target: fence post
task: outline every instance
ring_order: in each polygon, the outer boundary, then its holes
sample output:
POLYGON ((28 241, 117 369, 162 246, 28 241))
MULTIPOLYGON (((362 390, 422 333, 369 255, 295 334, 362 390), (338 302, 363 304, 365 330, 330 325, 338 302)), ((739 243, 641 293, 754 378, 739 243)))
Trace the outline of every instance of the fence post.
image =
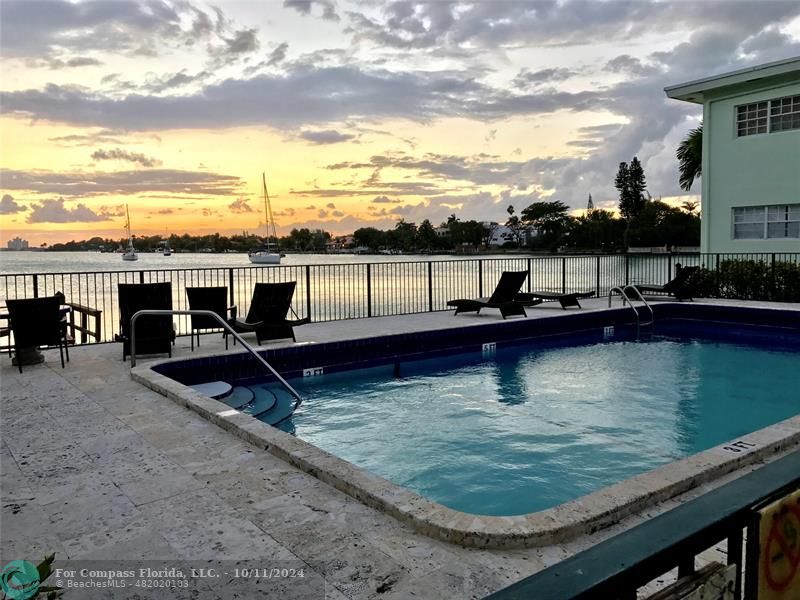
POLYGON ((673 259, 672 254, 668 254, 668 272, 667 276, 666 281, 670 281, 674 278, 672 277, 673 267, 673 259))
POLYGON ((630 260, 630 255, 626 253, 625 256, 625 284, 626 286, 630 284, 629 276, 630 274, 630 264, 629 266, 630 260))
POLYGON ((566 294, 566 257, 562 257, 562 294, 566 294))
POLYGON ((715 279, 716 297, 719 298, 721 297, 720 282, 720 257, 717 252, 715 259, 715 279))
POLYGON ((142 284, 144 283, 144 271, 139 271, 139 283, 142 284))
POLYGON ((305 276, 306 298, 306 314, 307 318, 311 319, 311 286, 310 265, 305 265, 305 276))
POLYGON ((527 291, 528 293, 532 292, 532 276, 533 278, 532 269, 532 259, 528 257, 527 262, 528 277, 527 280, 527 291))
POLYGON ((768 298, 771 301, 775 301, 776 291, 776 260, 775 253, 771 253, 770 284, 770 292, 768 298))
POLYGON ((372 301, 371 268, 371 263, 366 263, 366 276, 367 310, 367 316, 370 317, 372 316, 372 301))
POLYGON ((38 274, 34 274, 33 277, 33 296, 34 298, 38 298, 38 274))
POLYGON ((234 280, 234 273, 233 268, 229 268, 228 271, 229 296, 229 302, 231 306, 235 305, 234 280))
POLYGON ((432 278, 432 261, 428 261, 428 308, 429 312, 433 312, 433 301, 432 278))
POLYGON ((478 282, 479 292, 478 297, 483 297, 483 259, 478 259, 478 282))
POLYGON ((601 256, 597 254, 596 261, 596 296, 600 298, 600 282, 601 260, 601 256))

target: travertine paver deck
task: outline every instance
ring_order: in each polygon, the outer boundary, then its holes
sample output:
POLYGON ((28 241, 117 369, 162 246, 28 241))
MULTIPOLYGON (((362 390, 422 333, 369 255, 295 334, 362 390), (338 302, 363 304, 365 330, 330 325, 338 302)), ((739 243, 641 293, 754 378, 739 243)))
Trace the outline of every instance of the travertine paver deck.
MULTIPOLYGON (((734 477, 728 476, 606 530, 562 546, 510 551, 469 550, 425 537, 385 515, 366 506, 267 453, 254 448, 166 398, 132 381, 118 344, 71 348, 71 361, 63 371, 54 352, 46 352, 47 362, 18 373, 6 355, 0 359, 2 383, 0 466, 0 557, 4 560, 38 557, 55 550, 57 558, 82 559, 260 560, 267 566, 298 564, 325 581, 327 598, 473 598, 487 594, 734 477)), ((315 324, 297 330, 299 342, 349 338, 386 333, 495 322, 500 316, 489 310, 483 316, 463 315, 456 319, 445 313, 315 324)), ((247 584, 278 598, 319 598, 319 589, 287 584, 284 589, 264 581, 247 584)), ((252 597, 253 588, 238 590, 236 582, 212 582, 201 588, 204 598, 252 597)), ((221 352, 223 347, 217 335, 203 337, 202 352, 221 352)), ((532 318, 564 314, 559 308, 541 307, 528 311, 532 318)), ((189 338, 178 338, 176 355, 189 356, 189 338)), ((605 300, 586 302, 587 309, 605 307, 605 300)), ((118 590, 114 597, 128 598, 130 591, 118 590)), ((139 597, 171 597, 156 593, 139 597)))

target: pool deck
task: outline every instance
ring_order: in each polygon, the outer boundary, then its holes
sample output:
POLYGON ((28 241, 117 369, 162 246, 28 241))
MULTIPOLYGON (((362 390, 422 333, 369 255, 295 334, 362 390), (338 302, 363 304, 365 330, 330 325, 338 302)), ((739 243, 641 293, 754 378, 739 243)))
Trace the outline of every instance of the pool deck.
MULTIPOLYGON (((486 550, 465 548, 423 536, 390 516, 369 507, 270 454, 252 446, 165 397, 130 379, 130 362, 122 363, 119 343, 70 348, 71 363, 61 370, 57 350, 46 352, 46 363, 17 371, 6 354, 0 360, 1 393, 0 498, 0 558, 34 560, 55 551, 57 560, 166 560, 187 564, 197 561, 256 561, 263 567, 302 567, 325 591, 288 581, 273 595, 283 598, 479 598, 749 471, 758 466, 747 467, 627 518, 619 524, 564 544, 517 550, 486 550)), ((487 310, 482 316, 435 313, 312 324, 296 329, 299 344, 491 323, 501 319, 497 311, 487 310)), ((248 591, 231 596, 231 580, 200 580, 192 598, 252 597, 253 590, 267 591, 268 582, 247 581, 248 591)), ((189 352, 189 337, 178 338, 174 356, 184 357, 224 351, 221 335, 204 335, 200 351, 189 352)), ((565 314, 556 304, 529 309, 528 319, 565 314)), ((800 305, 712 301, 716 303, 800 309, 800 305)), ((582 301, 585 311, 606 308, 606 299, 582 301)), ((119 590, 108 597, 127 598, 129 591, 119 590)))

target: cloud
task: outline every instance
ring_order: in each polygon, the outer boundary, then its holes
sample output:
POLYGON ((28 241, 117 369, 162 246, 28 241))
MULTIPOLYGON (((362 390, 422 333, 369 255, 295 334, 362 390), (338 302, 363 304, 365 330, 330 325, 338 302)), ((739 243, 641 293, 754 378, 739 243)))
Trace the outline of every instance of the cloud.
POLYGON ((335 21, 339 21, 340 17, 336 11, 335 4, 330 0, 284 0, 283 5, 286 8, 290 8, 305 16, 312 15, 312 10, 317 6, 320 10, 320 17, 326 20, 335 21))
POLYGON ((145 167, 152 167, 160 165, 161 161, 147 156, 141 153, 130 152, 119 148, 107 150, 99 149, 92 153, 91 158, 96 161, 113 160, 132 162, 145 167))
POLYGON ((604 68, 607 71, 614 73, 619 73, 637 76, 648 76, 661 72, 661 67, 654 65, 646 65, 638 58, 625 54, 616 57, 607 62, 604 68))
POLYGON ((57 194, 62 196, 85 197, 113 194, 118 195, 130 195, 152 192, 179 194, 186 196, 197 194, 216 196, 233 196, 238 194, 242 181, 238 177, 206 172, 201 172, 161 169, 109 172, 69 172, 65 173, 39 170, 28 171, 0 168, 0 180, 4 189, 11 190, 23 190, 40 194, 57 194))
POLYGON ((12 214, 26 211, 28 208, 16 202, 14 198, 8 194, 4 194, 0 200, 0 214, 12 214))
POLYGON ((566 80, 578 74, 577 70, 565 68, 547 68, 533 72, 523 69, 516 75, 512 82, 513 86, 521 89, 541 84, 562 81, 566 80))
POLYGON ((270 54, 266 62, 267 66, 272 66, 277 64, 281 62, 285 59, 288 49, 288 43, 284 42, 275 48, 270 54))
POLYGON ((377 196, 370 201, 373 203, 380 203, 397 204, 402 202, 402 200, 396 198, 392 199, 384 195, 380 195, 382 196, 377 196))
POLYGON ((124 136, 125 132, 117 130, 102 129, 95 132, 80 134, 72 134, 48 138, 52 142, 62 145, 69 146, 92 146, 105 143, 124 144, 120 136, 124 136))
POLYGON ((31 205, 32 212, 27 216, 26 223, 60 223, 83 222, 93 222, 109 220, 110 216, 100 215, 82 203, 77 204, 74 208, 70 208, 66 207, 64 198, 44 200, 31 205))
POLYGON ((299 137, 305 140, 313 143, 322 145, 338 143, 348 141, 355 138, 356 136, 352 134, 343 133, 335 130, 324 130, 310 131, 306 130, 299 133, 299 137))
POLYGON ((239 197, 230 204, 228 206, 229 210, 230 210, 234 213, 246 213, 253 212, 253 210, 246 199, 242 197, 239 197))
POLYGON ((332 210, 336 208, 334 203, 328 203, 325 207, 332 210))

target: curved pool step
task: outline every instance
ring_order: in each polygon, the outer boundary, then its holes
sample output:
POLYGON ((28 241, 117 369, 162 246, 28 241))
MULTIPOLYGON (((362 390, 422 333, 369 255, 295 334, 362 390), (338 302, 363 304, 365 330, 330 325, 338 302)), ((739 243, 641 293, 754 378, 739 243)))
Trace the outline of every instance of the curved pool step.
POLYGON ((189 386, 194 390, 211 398, 216 399, 224 399, 232 393, 233 387, 231 384, 221 381, 214 381, 205 383, 197 384, 189 386))
POLYGON ((251 389, 243 386, 237 386, 232 389, 232 394, 221 400, 227 405, 235 409, 241 409, 248 404, 253 401, 255 395, 251 389))
POLYGON ((255 385, 248 388, 254 395, 253 400, 246 406, 242 408, 243 412, 257 418, 273 409, 277 402, 277 398, 273 391, 265 385, 255 385))
POLYGON ((261 421, 274 426, 286 420, 294 413, 295 407, 295 398, 281 388, 270 389, 270 391, 276 399, 274 406, 269 410, 254 416, 261 421))

